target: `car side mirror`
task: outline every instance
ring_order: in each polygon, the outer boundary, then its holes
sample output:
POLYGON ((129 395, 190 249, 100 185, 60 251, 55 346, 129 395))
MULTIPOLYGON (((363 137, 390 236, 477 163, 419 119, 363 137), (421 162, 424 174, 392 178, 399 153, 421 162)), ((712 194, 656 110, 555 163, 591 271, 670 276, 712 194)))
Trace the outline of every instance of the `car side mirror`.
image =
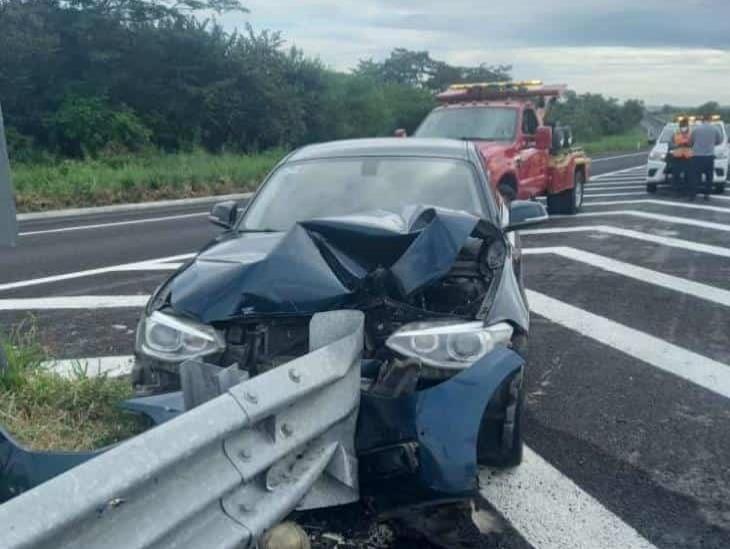
POLYGON ((407 132, 405 129, 401 128, 394 130, 394 137, 403 138, 407 137, 407 132))
POLYGON ((548 126, 541 126, 537 128, 535 136, 535 145, 538 150, 550 150, 552 145, 552 128, 548 126))
POLYGON ((546 208, 540 202, 521 200, 516 200, 511 203, 510 208, 510 218, 509 223, 505 230, 508 232, 539 224, 545 221, 549 218, 546 208))
POLYGON ((224 228, 229 229, 233 227, 237 221, 238 217, 238 206, 236 201, 232 200, 217 203, 213 206, 208 217, 209 221, 213 224, 224 228))

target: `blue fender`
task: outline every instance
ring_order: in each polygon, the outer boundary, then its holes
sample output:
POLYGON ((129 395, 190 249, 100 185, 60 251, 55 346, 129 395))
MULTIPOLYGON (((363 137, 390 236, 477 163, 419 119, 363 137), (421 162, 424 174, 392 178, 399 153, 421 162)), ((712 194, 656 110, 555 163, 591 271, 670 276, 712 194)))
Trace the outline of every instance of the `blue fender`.
POLYGON ((367 452, 405 442, 418 441, 418 481, 423 488, 444 494, 460 495, 476 490, 478 470, 477 457, 477 443, 482 416, 492 398, 503 384, 524 367, 524 359, 512 350, 501 348, 493 351, 458 374, 434 387, 397 398, 380 397, 366 393, 362 393, 357 439, 358 451, 367 452))

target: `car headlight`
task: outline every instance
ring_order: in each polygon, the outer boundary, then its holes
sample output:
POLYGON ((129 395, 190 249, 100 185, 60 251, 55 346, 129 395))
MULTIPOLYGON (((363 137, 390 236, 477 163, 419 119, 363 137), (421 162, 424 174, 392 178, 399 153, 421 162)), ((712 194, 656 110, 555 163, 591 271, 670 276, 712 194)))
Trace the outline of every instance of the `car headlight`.
POLYGON ((727 159, 729 156, 729 150, 726 148, 719 148, 718 150, 717 148, 715 155, 717 159, 727 159))
POLYGON ((663 161, 665 158, 666 153, 659 151, 653 150, 649 155, 649 160, 658 161, 663 161))
POLYGON ((174 316, 156 311, 141 321, 137 334, 137 349, 144 354, 168 362, 181 362, 188 359, 206 356, 225 350, 225 342, 223 336, 211 326, 199 323, 189 319, 174 316))
POLYGON ((420 359, 424 364, 443 369, 463 369, 484 356, 499 345, 507 345, 511 339, 513 332, 512 326, 503 322, 486 327, 482 322, 447 322, 418 322, 407 324, 390 336, 386 342, 387 347, 402 355, 420 359))

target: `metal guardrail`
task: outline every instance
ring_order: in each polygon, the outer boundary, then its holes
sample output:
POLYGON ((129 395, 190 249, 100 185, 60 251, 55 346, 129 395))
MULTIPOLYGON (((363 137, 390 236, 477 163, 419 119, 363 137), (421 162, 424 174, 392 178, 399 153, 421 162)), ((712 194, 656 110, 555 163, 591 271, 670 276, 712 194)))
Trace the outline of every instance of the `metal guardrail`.
POLYGON ((360 391, 360 359, 363 342, 364 315, 358 311, 338 311, 314 315, 310 325, 310 353, 235 386, 223 394, 150 431, 144 433, 0 506, 0 544, 4 549, 39 548, 228 548, 253 546, 262 533, 296 508, 301 509, 352 502, 359 498, 354 438, 360 391))
POLYGON ((661 132, 666 124, 666 122, 659 118, 654 115, 647 113, 643 118, 641 122, 642 127, 647 131, 647 135, 648 139, 653 140, 657 140, 661 132))
POLYGON ((10 172, 1 106, 0 107, 0 246, 14 246, 17 238, 17 223, 14 198, 11 185, 10 176, 10 172))

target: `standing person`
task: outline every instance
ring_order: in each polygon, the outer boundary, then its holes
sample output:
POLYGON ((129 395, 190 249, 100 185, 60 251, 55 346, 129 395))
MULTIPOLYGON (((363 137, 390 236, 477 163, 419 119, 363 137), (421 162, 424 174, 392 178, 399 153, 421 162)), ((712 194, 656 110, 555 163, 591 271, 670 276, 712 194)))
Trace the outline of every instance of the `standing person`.
POLYGON ((714 181, 714 170, 715 146, 722 144, 722 135, 718 130, 711 122, 711 117, 706 115, 700 125, 696 126, 692 132, 691 137, 694 170, 690 192, 690 200, 694 200, 700 183, 704 177, 705 181, 703 190, 704 198, 708 200, 714 181))
POLYGON ((689 193, 692 189, 692 184, 690 180, 694 176, 692 172, 691 160, 693 154, 691 140, 691 136, 688 118, 682 116, 679 120, 678 130, 674 134, 669 144, 669 159, 671 170, 673 186, 676 191, 680 192, 684 190, 689 193), (682 184, 682 175, 684 178, 684 184, 682 184))

